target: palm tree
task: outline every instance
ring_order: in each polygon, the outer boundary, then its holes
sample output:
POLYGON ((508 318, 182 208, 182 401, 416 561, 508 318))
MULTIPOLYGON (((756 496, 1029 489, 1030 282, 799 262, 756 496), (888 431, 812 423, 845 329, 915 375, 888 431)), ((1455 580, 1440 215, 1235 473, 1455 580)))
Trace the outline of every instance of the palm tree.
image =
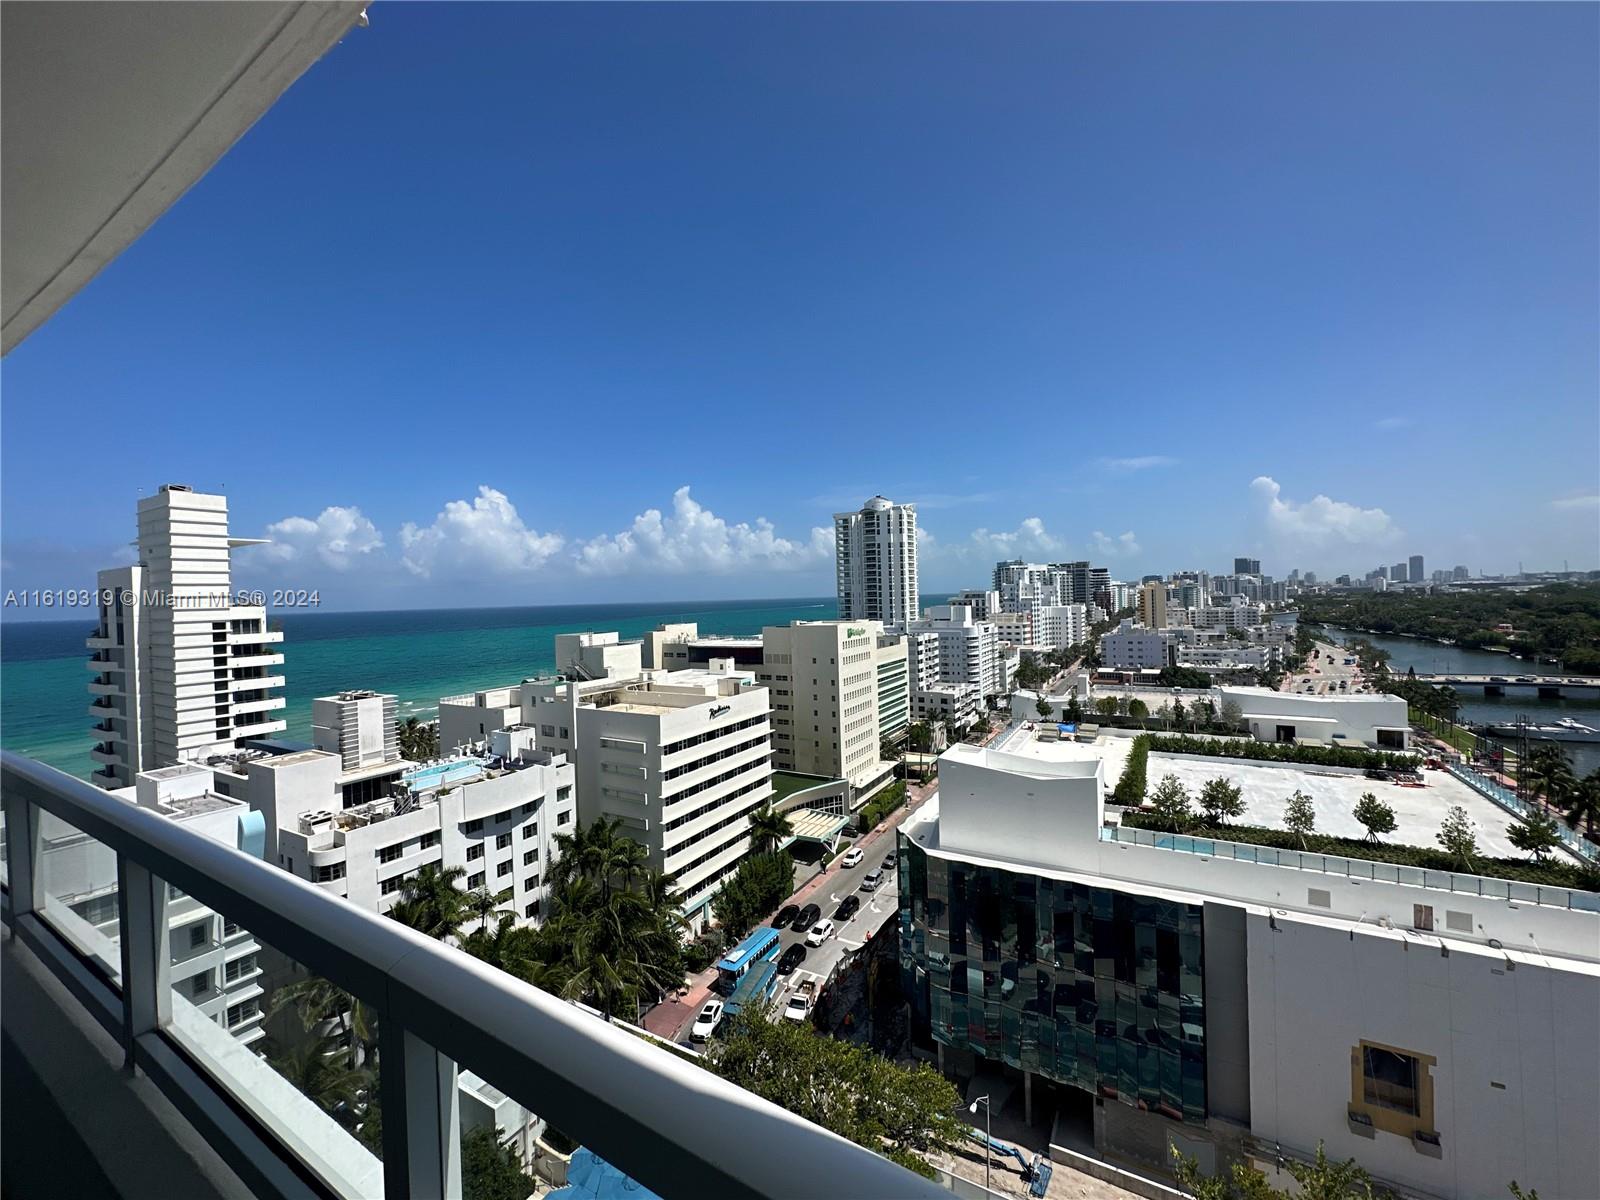
POLYGON ((487 963, 549 992, 559 992, 565 982, 565 970, 557 960, 560 948, 547 944, 540 931, 518 924, 513 913, 502 913, 493 929, 482 927, 469 933, 462 941, 462 950, 487 963))
POLYGON ((467 893, 464 906, 470 915, 477 918, 480 930, 487 930, 490 917, 496 917, 505 912, 505 906, 511 902, 513 897, 510 888, 493 893, 485 885, 467 893))
POLYGON ((370 1090, 373 1076, 366 1070, 349 1066, 334 1037, 307 1040, 288 1050, 275 1049, 266 1055, 271 1066, 298 1090, 349 1130, 359 1124, 364 1095, 370 1090))
POLYGON ((775 852, 783 839, 793 835, 793 826, 787 814, 774 810, 770 804, 764 804, 749 813, 750 830, 752 845, 760 852, 775 852))
POLYGON ((275 1014, 292 1005, 303 1030, 309 1033, 330 1022, 337 1023, 340 1038, 349 1041, 349 1064, 353 1069, 372 1057, 377 1042, 374 1015, 368 1006, 321 976, 311 976, 275 990, 269 1006, 269 1014, 275 1014))
POLYGON ((1600 769, 1596 769, 1575 784, 1561 803, 1565 821, 1569 828, 1576 829, 1580 823, 1584 826, 1585 836, 1591 841, 1597 841, 1597 829, 1600 825, 1600 769))
POLYGON ((1577 781, 1562 749, 1556 744, 1543 744, 1532 750, 1519 775, 1535 796, 1542 795, 1551 806, 1562 808, 1566 797, 1576 789, 1577 781))
POLYGON ((437 940, 446 940, 457 936, 467 917, 467 894, 456 883, 466 875, 464 868, 457 866, 442 869, 429 863, 403 882, 401 899, 392 906, 387 915, 437 940))

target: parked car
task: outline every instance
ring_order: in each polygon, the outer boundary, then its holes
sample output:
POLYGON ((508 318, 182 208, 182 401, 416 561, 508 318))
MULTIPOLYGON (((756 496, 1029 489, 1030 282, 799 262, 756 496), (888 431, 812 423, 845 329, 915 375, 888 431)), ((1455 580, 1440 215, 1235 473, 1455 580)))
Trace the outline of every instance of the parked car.
POLYGON ((849 920, 858 910, 860 906, 860 898, 853 894, 846 897, 840 904, 834 914, 833 919, 840 922, 849 920))
POLYGON ((866 874, 863 878, 860 884, 860 890, 867 891, 874 891, 878 887, 882 880, 882 871, 878 869, 874 869, 866 874))
POLYGON ((1391 773, 1387 770, 1376 768, 1370 768, 1364 771, 1364 776, 1369 779, 1384 781, 1388 781, 1391 777, 1391 773))
POLYGON ((705 1003, 691 1028, 690 1039, 694 1042, 704 1042, 712 1035, 720 1022, 723 1014, 724 1005, 722 1000, 714 998, 705 1003))
POLYGON ((895 851, 890 851, 882 860, 881 865, 882 869, 887 870, 893 869, 896 865, 897 861, 897 855, 895 851))
POLYGON ((799 910, 790 927, 793 932, 807 932, 817 921, 821 915, 821 907, 813 903, 806 905, 799 910))
POLYGON ((799 905, 787 905, 779 911, 772 922, 772 927, 780 929, 792 924, 799 911, 799 905))
POLYGON ((779 959, 776 968, 776 974, 781 976, 791 974, 806 957, 806 949, 803 944, 797 943, 788 948, 779 959))
POLYGON ((834 935, 835 927, 833 921, 826 919, 822 919, 812 926, 806 938, 806 943, 811 946, 821 946, 826 939, 834 935))
POLYGON ((845 852, 841 859, 841 865, 846 868, 853 867, 862 861, 864 854, 860 847, 853 847, 845 852))

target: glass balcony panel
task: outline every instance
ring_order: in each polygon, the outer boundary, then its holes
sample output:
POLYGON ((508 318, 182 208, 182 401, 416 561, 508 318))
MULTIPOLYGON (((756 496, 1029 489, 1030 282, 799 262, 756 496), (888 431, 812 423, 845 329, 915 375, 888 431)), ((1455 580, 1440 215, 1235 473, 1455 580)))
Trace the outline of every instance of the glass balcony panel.
POLYGON ((120 987, 121 973, 118 919, 118 861, 114 851, 67 822, 43 810, 38 810, 40 845, 34 870, 42 896, 39 915, 107 979, 120 987))

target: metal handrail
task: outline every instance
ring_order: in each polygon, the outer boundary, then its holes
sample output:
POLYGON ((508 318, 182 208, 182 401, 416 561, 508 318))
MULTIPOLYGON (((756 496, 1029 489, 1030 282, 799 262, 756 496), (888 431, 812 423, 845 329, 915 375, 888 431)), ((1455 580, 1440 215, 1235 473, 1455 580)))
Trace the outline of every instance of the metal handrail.
POLYGON ((1467 873, 1460 873, 1343 856, 1150 830, 1134 826, 1102 826, 1099 840, 1145 846, 1208 857, 1304 870, 1328 875, 1390 883, 1581 911, 1600 912, 1600 894, 1562 887, 1527 883, 1467 873))
MULTIPOLYGON (((449 1138, 447 1129, 433 1129, 435 1145, 420 1152, 411 1100, 436 1102, 441 1090, 422 1073, 405 1087, 421 1046, 477 1074, 647 1186, 668 1196, 713 1192, 738 1197, 810 1197, 818 1180, 848 1181, 851 1192, 882 1197, 944 1196, 938 1185, 524 982, 390 919, 357 907, 277 868, 31 759, 0 751, 0 780, 7 811, 11 887, 28 880, 40 892, 28 829, 38 826, 32 807, 46 810, 116 851, 121 865, 133 863, 206 904, 374 1008, 384 1044, 396 1053, 384 1056, 386 1195, 428 1194, 432 1169, 416 1174, 449 1138), (406 1100, 404 1113, 390 1113, 391 1098, 406 1100)), ((122 913, 123 947, 135 944, 122 913)), ((11 910, 32 911, 32 897, 11 910)))

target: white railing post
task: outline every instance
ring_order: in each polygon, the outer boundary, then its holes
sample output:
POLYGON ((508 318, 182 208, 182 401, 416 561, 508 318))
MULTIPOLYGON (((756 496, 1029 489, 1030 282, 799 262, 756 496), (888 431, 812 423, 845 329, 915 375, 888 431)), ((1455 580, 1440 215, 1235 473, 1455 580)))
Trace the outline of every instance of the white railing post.
POLYGON ((418 1200, 462 1200, 459 1106, 456 1063, 407 1030, 390 1011, 379 1015, 380 1062, 379 1067, 383 1119, 385 1196, 408 1197, 418 1200))
POLYGON ((39 858, 42 841, 40 810, 14 791, 4 796, 7 842, 7 883, 12 918, 33 912, 43 904, 43 884, 39 858))
POLYGON ((170 949, 167 916, 167 885, 144 867, 121 854, 117 855, 119 924, 123 990, 123 1043, 126 1067, 131 1070, 134 1064, 135 1039, 166 1025, 171 1019, 170 949))

